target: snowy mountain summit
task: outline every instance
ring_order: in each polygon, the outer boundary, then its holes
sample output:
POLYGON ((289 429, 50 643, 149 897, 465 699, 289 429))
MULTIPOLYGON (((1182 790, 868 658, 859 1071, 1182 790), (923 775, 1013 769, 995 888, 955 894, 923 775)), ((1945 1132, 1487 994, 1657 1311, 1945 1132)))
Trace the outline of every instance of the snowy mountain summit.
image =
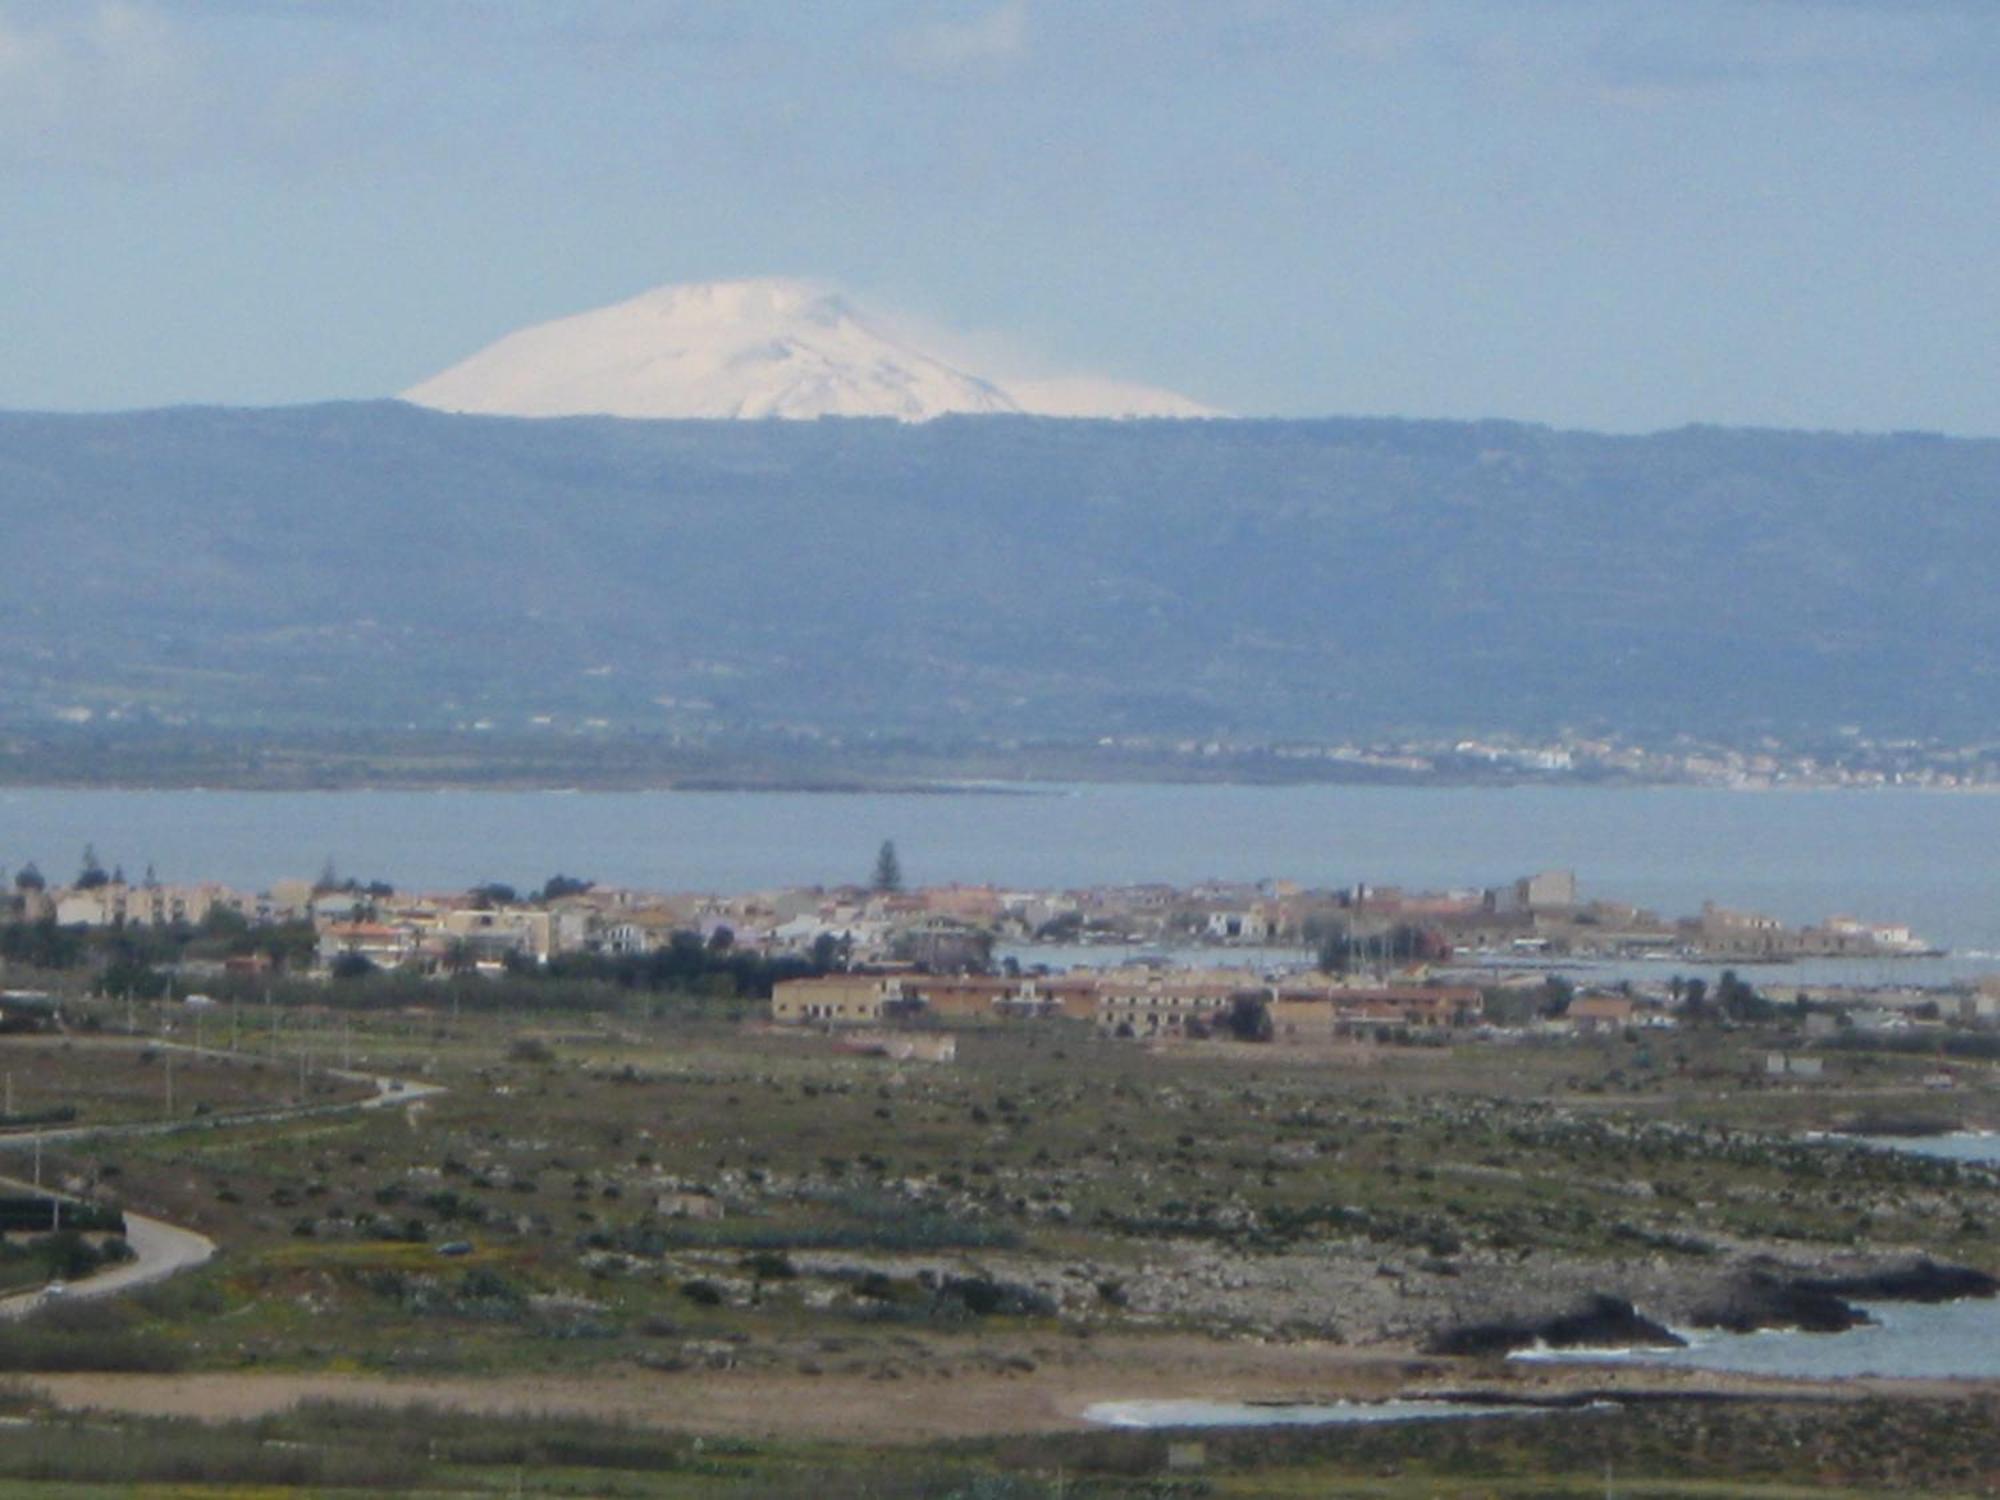
POLYGON ((822 416, 884 416, 914 423, 947 413, 1024 413, 1059 416, 1203 416, 1207 409, 1170 391, 1083 376, 1007 383, 981 378, 915 347, 858 311, 839 293, 804 280, 768 279, 663 286, 620 304, 521 329, 402 393, 408 402, 448 411, 525 416, 602 415, 642 418, 814 418, 822 416))

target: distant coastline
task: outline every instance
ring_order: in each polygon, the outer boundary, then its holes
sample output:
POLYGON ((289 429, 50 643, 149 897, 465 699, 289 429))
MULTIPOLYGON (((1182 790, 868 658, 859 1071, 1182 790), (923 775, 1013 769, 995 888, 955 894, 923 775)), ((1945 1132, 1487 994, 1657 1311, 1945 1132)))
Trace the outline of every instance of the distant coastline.
POLYGON ((1013 746, 967 745, 874 747, 780 743, 753 731, 692 745, 645 735, 506 735, 454 732, 253 732, 67 727, 0 732, 0 788, 139 791, 218 790, 271 792, 398 790, 778 792, 796 794, 1023 795, 1054 785, 1438 788, 1710 788, 1749 791, 1869 791, 1887 789, 1965 792, 2000 791, 2000 775, 1981 764, 1945 770, 1957 752, 1898 766, 1863 755, 1836 762, 1801 752, 1783 764, 1707 747, 1684 754, 1622 749, 1593 757, 1562 746, 1511 745, 1470 754, 1427 743, 1353 747, 1076 742, 1013 746))

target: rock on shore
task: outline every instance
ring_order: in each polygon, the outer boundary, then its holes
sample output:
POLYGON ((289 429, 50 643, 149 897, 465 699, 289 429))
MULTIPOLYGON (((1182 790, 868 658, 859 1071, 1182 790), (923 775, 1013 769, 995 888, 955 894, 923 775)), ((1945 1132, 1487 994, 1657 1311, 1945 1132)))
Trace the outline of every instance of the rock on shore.
POLYGON ((1682 1348, 1686 1341, 1659 1323, 1640 1315, 1629 1300, 1598 1294, 1571 1310, 1541 1319, 1505 1320, 1447 1328, 1432 1338, 1425 1346, 1426 1353, 1450 1355, 1491 1355, 1537 1346, 1558 1349, 1591 1348, 1682 1348))

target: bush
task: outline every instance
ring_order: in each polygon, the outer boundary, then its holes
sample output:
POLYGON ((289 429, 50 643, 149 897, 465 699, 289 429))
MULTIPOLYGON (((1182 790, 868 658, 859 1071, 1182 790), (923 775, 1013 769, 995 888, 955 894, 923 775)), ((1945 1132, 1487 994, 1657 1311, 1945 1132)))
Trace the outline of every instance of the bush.
POLYGON ((31 1251, 42 1266, 46 1277, 51 1280, 81 1280, 104 1266, 131 1260, 132 1252, 122 1239, 108 1241, 101 1250, 76 1230, 66 1229, 59 1232, 38 1237, 29 1243, 31 1251))
POLYGON ((137 1328, 129 1312, 102 1302, 58 1301, 45 1303, 29 1316, 10 1324, 0 1324, 0 1370, 30 1372, 173 1372, 185 1363, 184 1353, 171 1339, 137 1328))
POLYGON ((41 1424, 30 1442, 0 1446, 0 1475, 12 1481, 57 1481, 124 1487, 136 1485, 254 1485, 280 1489, 350 1488, 393 1491, 408 1488, 423 1472, 418 1459, 382 1446, 270 1445, 240 1426, 218 1431, 194 1420, 155 1420, 120 1424, 115 1441, 106 1441, 101 1422, 41 1424))

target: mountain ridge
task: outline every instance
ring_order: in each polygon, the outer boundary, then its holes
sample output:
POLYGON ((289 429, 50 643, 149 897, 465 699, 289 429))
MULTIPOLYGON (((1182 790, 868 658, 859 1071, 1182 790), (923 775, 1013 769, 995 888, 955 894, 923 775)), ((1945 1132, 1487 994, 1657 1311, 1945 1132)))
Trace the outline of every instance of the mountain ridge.
POLYGON ((1694 428, 1626 438, 1515 424, 1362 419, 1132 422, 950 416, 925 424, 462 417, 380 402, 280 409, 190 408, 102 416, 0 414, 0 493, 8 496, 14 564, 0 604, 0 709, 17 725, 64 716, 250 727, 601 724, 607 733, 697 734, 719 723, 841 734, 1006 738, 1145 734, 1327 737, 1401 726, 1786 732, 1858 723, 1878 732, 2000 736, 2000 611, 1987 562, 2000 546, 2000 441, 1694 428))

